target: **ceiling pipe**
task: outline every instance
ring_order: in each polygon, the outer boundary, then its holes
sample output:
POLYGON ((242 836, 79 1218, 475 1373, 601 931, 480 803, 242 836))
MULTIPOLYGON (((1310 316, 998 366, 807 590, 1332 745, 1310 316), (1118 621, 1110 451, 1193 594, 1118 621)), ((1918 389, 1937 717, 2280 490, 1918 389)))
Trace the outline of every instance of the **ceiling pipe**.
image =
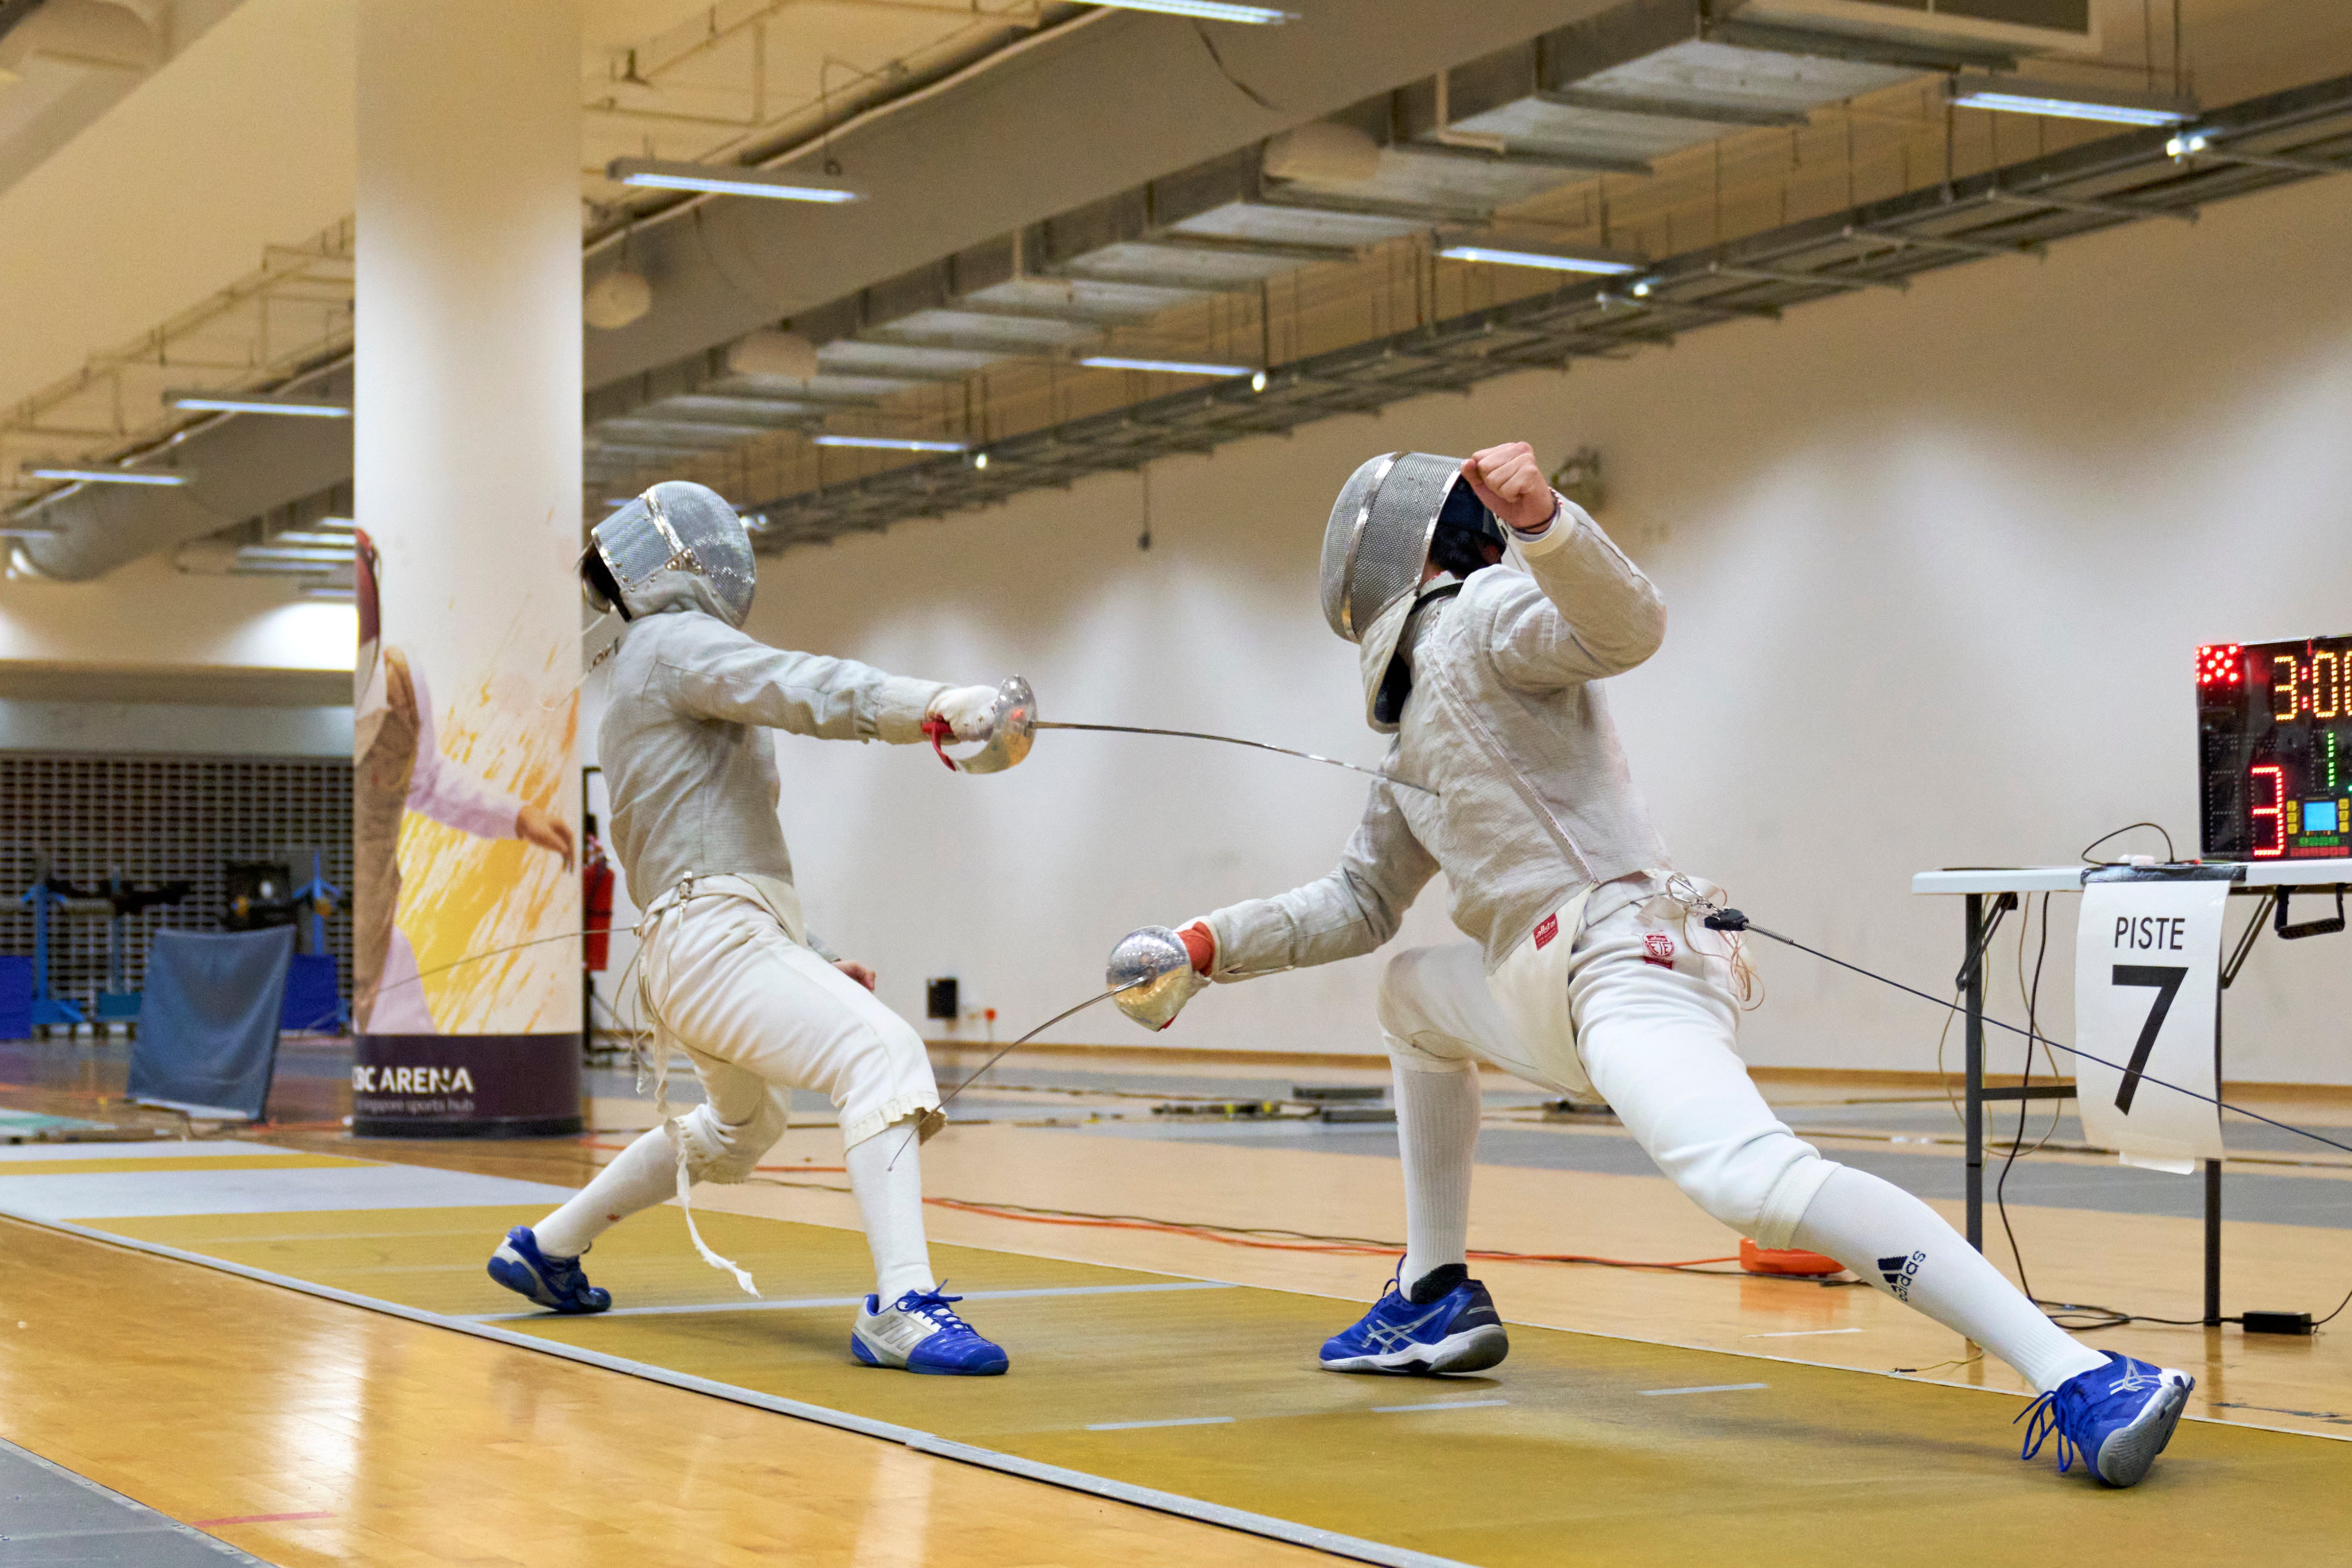
MULTIPOLYGON (((872 111, 829 137, 831 152, 869 199, 824 209, 741 198, 709 202, 669 223, 642 220, 628 243, 628 266, 651 285, 651 308, 619 329, 586 331, 583 384, 593 391, 723 344, 919 267, 1326 116, 1361 99, 1493 52, 1496 39, 1529 38, 1612 9, 1620 0, 1481 0, 1477 28, 1465 28, 1453 9, 1416 0, 1323 0, 1305 23, 1220 34, 1216 59, 1192 24, 1175 16, 1125 11, 997 52, 998 69, 967 68, 952 91, 919 92, 888 114, 872 111)), ((199 477, 178 490, 84 489, 24 517, 59 526, 58 537, 21 540, 17 556, 43 577, 80 581, 351 478, 351 431, 342 423, 239 416, 186 440, 178 461, 199 477)))
POLYGON ((350 421, 229 414, 198 430, 171 449, 170 466, 190 474, 190 483, 173 488, 89 484, 11 518, 16 527, 57 528, 55 535, 17 539, 15 557, 20 568, 49 580, 78 581, 94 579, 131 559, 175 548, 348 479, 352 472, 352 434, 350 421))

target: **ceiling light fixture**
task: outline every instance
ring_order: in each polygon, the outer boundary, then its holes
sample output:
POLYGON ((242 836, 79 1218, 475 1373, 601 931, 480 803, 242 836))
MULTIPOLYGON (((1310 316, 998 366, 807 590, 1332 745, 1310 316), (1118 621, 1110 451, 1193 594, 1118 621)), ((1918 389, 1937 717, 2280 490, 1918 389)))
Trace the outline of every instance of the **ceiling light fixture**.
POLYGON ((2011 78, 1964 75, 1950 78, 1949 100, 1955 107, 2150 127, 2175 126, 2193 119, 2198 110, 2192 100, 2163 96, 2087 89, 2011 78))
POLYGON ((27 471, 30 477, 47 480, 100 484, 121 484, 157 486, 179 486, 187 483, 190 476, 183 473, 53 467, 36 467, 27 471))
POLYGON ((326 584, 307 584, 299 590, 300 596, 307 598, 348 603, 355 601, 355 591, 352 587, 326 584))
POLYGON ((1254 25, 1276 25, 1297 18, 1297 14, 1265 6, 1228 3, 1224 0, 1094 0, 1108 8, 1147 11, 1205 20, 1254 25))
POLYGON ((348 404, 325 400, 252 394, 247 395, 188 392, 167 392, 164 399, 169 407, 187 411, 337 418, 350 418, 353 411, 348 404))
POLYGON ((1553 251, 1449 243, 1437 252, 1440 258, 1457 261, 1505 265, 1601 276, 1620 276, 1642 270, 1646 264, 1643 259, 1596 252, 1553 251))
POLYGON ((1234 377, 1253 374, 1251 367, 1217 363, 1102 355, 1082 357, 1077 363, 1089 368, 1125 370, 1150 372, 1221 377, 1234 377))
POLYGON ((607 167, 607 177, 625 185, 658 189, 680 190, 834 204, 859 201, 861 193, 826 176, 781 172, 736 165, 626 158, 614 160, 607 167))
POLYGON ((961 442, 848 434, 824 433, 813 437, 815 445, 825 446, 940 453, 961 453, 967 450, 967 444, 961 442))

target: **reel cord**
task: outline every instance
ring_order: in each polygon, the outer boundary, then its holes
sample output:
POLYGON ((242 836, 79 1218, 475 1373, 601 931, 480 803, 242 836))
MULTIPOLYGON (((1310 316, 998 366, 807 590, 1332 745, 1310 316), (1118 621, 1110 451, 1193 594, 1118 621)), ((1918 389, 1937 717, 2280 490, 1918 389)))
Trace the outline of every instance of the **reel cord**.
MULTIPOLYGON (((2018 1129, 1996 1186, 1996 1201, 2026 1295, 2061 1327, 2074 1333, 2112 1328, 2136 1322, 2196 1327, 2208 1326, 2202 1319, 2171 1319, 2129 1312, 2100 1305, 2048 1301, 2032 1296, 2001 1193, 2009 1170, 2019 1156, 2029 1102, 2021 1102, 2018 1129)), ((1958 1014, 1966 1011, 1957 1001, 1948 1001, 1753 923, 1739 909, 1721 908, 1707 913, 1703 923, 1710 929, 1726 932, 1754 933, 1958 1014)), ((2027 1039, 2027 1078, 2030 1082, 2032 1048, 2038 1043, 2048 1051, 2064 1051, 2070 1055, 2122 1071, 2126 1069, 2095 1054, 2056 1041, 2039 1032, 2038 997, 2041 959, 2038 956, 2033 981, 2027 989, 2028 1026, 2022 1029, 1987 1014, 1981 1021, 2027 1039)), ((2140 1082, 2168 1090, 2336 1149, 2352 1154, 2352 1145, 2304 1127, 2297 1126, 2142 1072, 2140 1082)), ((2313 1321, 2314 1329, 2332 1321, 2352 1305, 2352 1291, 2327 1316, 2313 1321)), ((2042 917, 2042 954, 2046 956, 2048 895, 2044 894, 2042 917)), ((2222 1322, 2243 1322, 2241 1315, 2221 1318, 2222 1322)), ((2058 1117, 2053 1110, 2053 1133, 2058 1117)), ((2103 839, 2085 849, 2095 849, 2103 839)), ((2022 935, 2021 930, 2021 983, 2022 935)))

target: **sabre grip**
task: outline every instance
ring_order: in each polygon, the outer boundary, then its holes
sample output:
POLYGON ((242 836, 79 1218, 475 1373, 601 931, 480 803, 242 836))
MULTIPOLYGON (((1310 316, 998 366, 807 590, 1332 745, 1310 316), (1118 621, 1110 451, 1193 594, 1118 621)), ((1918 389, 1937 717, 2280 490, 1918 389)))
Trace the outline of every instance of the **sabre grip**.
POLYGON ((950 770, 957 770, 957 764, 944 751, 944 741, 953 738, 952 726, 942 716, 934 715, 925 717, 920 727, 923 733, 930 741, 938 757, 950 770))

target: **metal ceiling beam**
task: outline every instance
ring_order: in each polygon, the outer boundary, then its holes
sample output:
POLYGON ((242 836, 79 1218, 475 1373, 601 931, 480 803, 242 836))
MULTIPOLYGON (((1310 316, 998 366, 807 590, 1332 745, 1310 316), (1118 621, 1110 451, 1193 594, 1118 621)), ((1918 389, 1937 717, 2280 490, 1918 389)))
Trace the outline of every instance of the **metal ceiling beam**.
POLYGON ((1541 101, 1561 107, 1738 128, 1786 128, 1809 124, 1809 115, 1801 110, 1779 110, 1677 99, 1641 96, 1572 87, 1539 89, 1532 95, 1541 101))
POLYGON ((2182 163, 2166 152, 2167 132, 2136 131, 1662 262, 1640 279, 1649 293, 1635 298, 1622 281, 1597 289, 1582 284, 1275 368, 1263 394, 1240 382, 1179 393, 989 444, 986 470, 959 457, 915 464, 753 507, 771 519, 761 544, 773 549, 1009 499, 1019 493, 1255 434, 1280 432, 1334 413, 1368 412, 1433 391, 1456 390, 1496 375, 1584 358, 1616 358, 1712 321, 1744 319, 1857 288, 1905 287, 1909 275, 2029 252, 2024 246, 2103 230, 2330 172, 2352 172, 2352 76, 2252 100, 2206 117, 2201 127, 2231 141, 2235 158, 2182 163), (1856 237, 1889 243, 1857 257, 1856 237))

